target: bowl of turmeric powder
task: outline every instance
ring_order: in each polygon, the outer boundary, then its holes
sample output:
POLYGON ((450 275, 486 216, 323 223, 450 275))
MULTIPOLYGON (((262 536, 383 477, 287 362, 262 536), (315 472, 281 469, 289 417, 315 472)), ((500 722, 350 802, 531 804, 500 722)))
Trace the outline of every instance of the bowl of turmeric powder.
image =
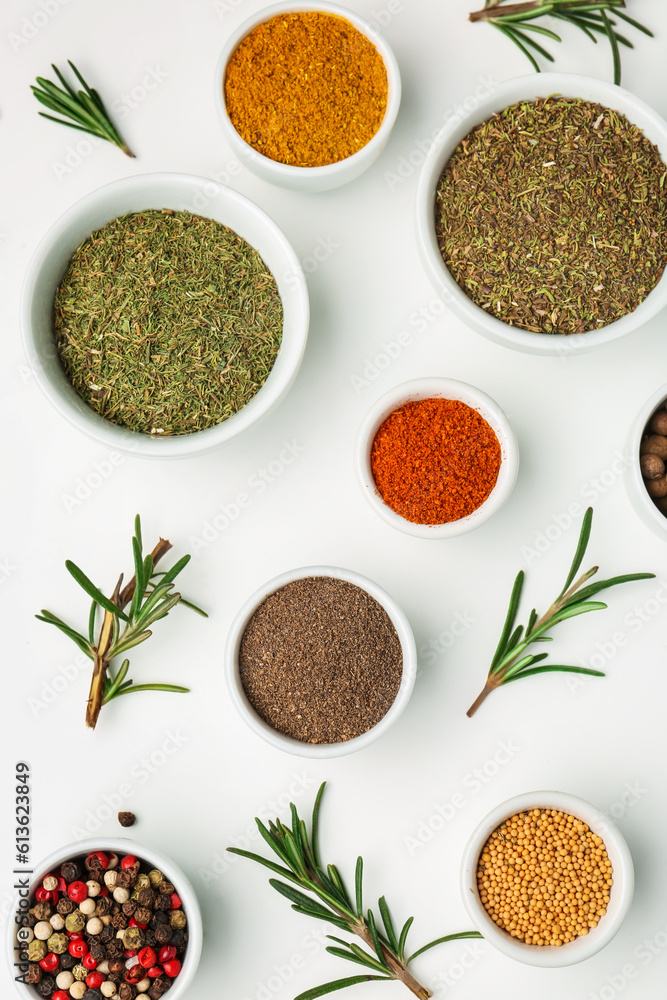
POLYGON ((226 140, 248 168, 266 181, 297 190, 316 192, 337 187, 358 177, 380 155, 395 122, 401 98, 400 72, 391 48, 369 22, 350 10, 328 2, 282 2, 260 10, 246 21, 227 39, 218 61, 215 76, 215 103, 226 140))
POLYGON ((355 451, 357 478, 369 503, 385 522, 402 531, 423 538, 450 538, 478 527, 496 513, 511 494, 518 473, 519 457, 518 445, 508 419, 495 401, 476 387, 452 379, 433 377, 418 379, 396 386, 379 399, 367 414, 359 429, 355 451))

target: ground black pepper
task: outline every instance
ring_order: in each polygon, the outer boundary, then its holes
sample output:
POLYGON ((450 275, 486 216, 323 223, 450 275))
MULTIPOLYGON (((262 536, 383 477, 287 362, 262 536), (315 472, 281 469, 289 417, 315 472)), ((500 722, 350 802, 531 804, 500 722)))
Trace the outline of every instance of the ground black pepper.
POLYGON ((297 740, 315 744, 342 742, 355 738, 375 726, 385 715, 395 700, 402 676, 402 652, 399 638, 387 613, 366 591, 346 581, 330 577, 310 577, 293 581, 267 597, 253 614, 242 636, 239 658, 241 683, 253 708, 274 729, 297 740))

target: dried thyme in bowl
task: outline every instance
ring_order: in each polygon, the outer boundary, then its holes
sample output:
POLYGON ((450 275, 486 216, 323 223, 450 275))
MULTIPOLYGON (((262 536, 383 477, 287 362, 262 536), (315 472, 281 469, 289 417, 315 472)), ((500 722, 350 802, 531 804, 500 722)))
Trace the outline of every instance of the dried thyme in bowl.
POLYGON ((472 130, 456 149, 441 175, 435 198, 435 229, 442 257, 451 274, 473 302, 503 322, 535 333, 572 334, 599 329, 634 311, 657 284, 667 263, 667 204, 664 187, 667 170, 658 150, 637 127, 617 111, 579 99, 552 97, 514 104, 472 130))
POLYGON ((283 311, 276 281, 257 251, 231 229, 215 221, 185 212, 165 209, 131 213, 115 219, 91 235, 74 254, 54 298, 54 335, 65 373, 80 396, 101 416, 130 430, 158 435, 177 435, 203 430, 227 419, 247 404, 264 384, 278 355, 282 337, 283 311))

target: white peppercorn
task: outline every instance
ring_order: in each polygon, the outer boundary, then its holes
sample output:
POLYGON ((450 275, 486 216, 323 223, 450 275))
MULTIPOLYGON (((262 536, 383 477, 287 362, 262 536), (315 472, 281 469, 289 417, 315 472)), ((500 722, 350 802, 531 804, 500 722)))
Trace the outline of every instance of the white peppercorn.
POLYGON ((93 898, 99 895, 101 888, 100 884, 95 880, 90 880, 85 883, 88 889, 88 893, 89 897, 93 898))
POLYGON ((109 980, 102 983, 100 987, 100 990, 103 996, 108 998, 114 996, 116 993, 116 984, 109 980))
POLYGON ((108 975, 109 971, 109 966, 108 961, 109 960, 105 959, 99 963, 96 970, 104 975, 108 975))
POLYGON ((63 970, 56 976, 56 984, 59 990, 69 990, 69 987, 76 981, 70 970, 63 970))
POLYGON ((65 922, 64 917, 60 914, 56 912, 48 919, 53 929, 57 931, 62 930, 65 926, 65 922))
POLYGON ((37 923, 33 929, 35 938, 42 941, 47 941, 53 932, 53 927, 49 921, 44 920, 37 923))
POLYGON ((88 989, 86 983, 82 981, 76 981, 70 986, 69 990, 71 997, 75 1000, 81 1000, 84 996, 88 989))
POLYGON ((48 891, 52 891, 56 889, 58 885, 58 879, 54 876, 51 875, 44 878, 42 884, 44 889, 48 891))
POLYGON ((113 890, 113 897, 115 901, 122 905, 124 903, 130 898, 129 892, 126 888, 118 887, 113 890))
POLYGON ((119 862, 119 858, 116 853, 109 854, 109 858, 108 869, 115 869, 119 862))
POLYGON ((31 927, 27 926, 22 926, 17 933, 17 939, 19 943, 23 946, 28 945, 34 938, 34 933, 31 927))
POLYGON ((138 993, 143 993, 147 991, 151 986, 151 982, 150 978, 146 977, 134 986, 138 993))
POLYGON ((105 915, 101 917, 102 922, 105 927, 110 925, 112 921, 112 917, 110 915, 106 914, 105 915))
POLYGON ((107 870, 104 875, 104 881, 106 886, 111 889, 114 887, 117 880, 118 874, 116 871, 111 870, 107 870))
POLYGON ((96 908, 96 904, 92 898, 87 898, 79 903, 79 910, 86 916, 90 916, 94 913, 96 908))
POLYGON ((91 919, 87 922, 86 927, 86 932, 91 935, 96 935, 100 934, 103 929, 103 925, 101 919, 97 917, 91 917, 91 919))

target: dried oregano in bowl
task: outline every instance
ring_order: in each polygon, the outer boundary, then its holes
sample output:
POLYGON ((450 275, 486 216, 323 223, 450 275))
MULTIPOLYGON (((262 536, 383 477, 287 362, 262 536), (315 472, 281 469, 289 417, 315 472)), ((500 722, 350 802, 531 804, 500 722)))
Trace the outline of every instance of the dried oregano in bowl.
POLYGON ((667 169, 658 149, 625 115, 596 102, 570 97, 554 96, 515 102, 472 129, 461 141, 442 170, 435 197, 435 227, 437 243, 445 265, 466 296, 490 316, 527 332, 552 334, 572 334, 598 330, 633 312, 657 285, 667 264, 667 202, 664 195, 667 169))
POLYGON ((53 318, 56 343, 66 375, 85 402, 104 418, 131 430, 158 435, 179 435, 210 428, 236 413, 254 397, 269 376, 281 346, 283 311, 277 283, 259 253, 229 227, 186 211, 166 209, 127 213, 97 230, 75 251, 55 295, 53 318))

